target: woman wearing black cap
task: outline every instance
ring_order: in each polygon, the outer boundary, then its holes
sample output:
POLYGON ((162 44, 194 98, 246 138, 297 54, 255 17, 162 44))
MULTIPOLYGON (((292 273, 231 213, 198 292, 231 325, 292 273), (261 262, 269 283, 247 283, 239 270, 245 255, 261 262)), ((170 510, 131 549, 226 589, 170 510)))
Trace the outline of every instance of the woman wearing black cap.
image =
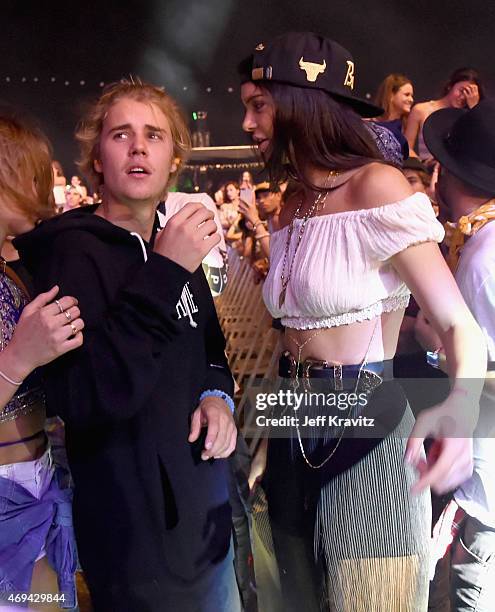
POLYGON ((481 333, 465 305, 435 243, 443 239, 443 229, 436 220, 427 196, 414 193, 400 171, 384 163, 361 116, 377 116, 381 111, 354 95, 355 65, 350 53, 332 41, 309 33, 283 35, 271 43, 260 43, 240 68, 243 81, 241 95, 245 108, 244 129, 253 136, 274 185, 290 178, 297 187, 287 198, 280 214, 280 230, 271 234, 269 274, 264 284, 264 299, 272 316, 283 319, 286 352, 281 356, 279 374, 297 388, 325 391, 326 405, 301 406, 288 437, 270 435, 265 485, 285 610, 317 610, 324 596, 326 610, 351 612, 422 611, 427 607, 430 506, 428 486, 440 493, 454 488, 471 473, 471 445, 465 415, 476 410, 481 389, 477 382, 468 389, 463 379, 482 379, 487 359, 481 333), (414 420, 399 386, 393 381, 391 371, 400 325, 410 294, 408 286, 439 333, 446 351, 453 387, 447 400, 414 420), (424 457, 422 443, 426 436, 436 438, 427 464, 424 457))

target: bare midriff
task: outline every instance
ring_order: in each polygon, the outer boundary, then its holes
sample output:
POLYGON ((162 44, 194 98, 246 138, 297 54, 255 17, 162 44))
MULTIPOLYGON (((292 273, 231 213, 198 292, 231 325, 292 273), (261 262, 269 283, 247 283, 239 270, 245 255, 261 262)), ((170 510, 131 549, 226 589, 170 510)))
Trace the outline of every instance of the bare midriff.
MULTIPOLYGON (((46 415, 44 405, 27 415, 20 416, 14 420, 0 424, 0 443, 11 442, 28 437, 44 429, 46 415)), ((39 458, 43 453, 46 447, 46 441, 43 435, 27 442, 22 442, 4 447, 0 446, 0 465, 33 460, 39 458)))
POLYGON ((291 328, 286 328, 284 339, 284 349, 289 351, 297 360, 298 356, 298 347, 305 343, 300 356, 301 360, 308 358, 325 361, 331 364, 339 364, 346 365, 359 364, 363 361, 373 336, 367 361, 369 363, 393 358, 396 350, 399 332, 404 313, 403 309, 397 311, 382 314, 378 324, 376 319, 330 328, 302 330, 291 328))

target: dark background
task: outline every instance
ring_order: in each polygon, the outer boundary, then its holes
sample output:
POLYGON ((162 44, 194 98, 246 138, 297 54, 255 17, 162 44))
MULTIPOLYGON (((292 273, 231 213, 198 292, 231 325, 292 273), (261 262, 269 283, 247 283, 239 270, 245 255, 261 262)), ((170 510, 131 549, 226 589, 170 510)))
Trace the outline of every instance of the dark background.
POLYGON ((358 94, 374 93, 379 82, 388 73, 398 71, 407 74, 413 81, 417 101, 438 96, 442 83, 453 69, 470 64, 480 70, 490 93, 495 83, 494 42, 495 4, 487 0, 346 0, 324 1, 198 0, 102 1, 97 4, 40 2, 29 9, 26 3, 1 1, 0 32, 0 99, 36 116, 53 142, 56 156, 63 164, 66 176, 75 171, 74 160, 77 154, 72 135, 84 101, 97 96, 101 85, 132 74, 165 86, 183 105, 190 117, 193 110, 206 110, 213 144, 243 144, 248 143, 240 128, 242 114, 236 70, 236 64, 260 42, 288 30, 312 30, 334 38, 353 53, 356 64, 356 88, 358 94))

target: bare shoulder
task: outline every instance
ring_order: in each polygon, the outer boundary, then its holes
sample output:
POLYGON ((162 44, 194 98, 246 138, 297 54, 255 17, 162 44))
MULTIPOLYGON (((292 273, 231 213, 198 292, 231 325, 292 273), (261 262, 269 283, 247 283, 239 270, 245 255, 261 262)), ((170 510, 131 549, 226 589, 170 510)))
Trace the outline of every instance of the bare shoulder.
POLYGON ((431 101, 427 101, 423 102, 417 104, 412 107, 409 118, 421 119, 425 117, 431 113, 431 101))
POLYGON ((400 170, 392 166, 377 162, 373 162, 363 167, 359 172, 355 173, 350 181, 351 183, 350 188, 353 200, 356 204, 356 208, 373 208, 397 202, 415 194, 409 183, 400 170))

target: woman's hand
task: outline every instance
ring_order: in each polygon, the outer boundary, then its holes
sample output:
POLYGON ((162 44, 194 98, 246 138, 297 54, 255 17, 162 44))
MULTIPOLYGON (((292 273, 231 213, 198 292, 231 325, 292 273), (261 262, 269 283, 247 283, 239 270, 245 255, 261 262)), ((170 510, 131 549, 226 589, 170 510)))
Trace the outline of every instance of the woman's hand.
POLYGON ((471 396, 465 389, 454 389, 445 401, 429 409, 423 410, 419 415, 408 441, 405 459, 419 471, 419 479, 412 488, 412 493, 418 493, 430 486, 434 492, 441 495, 454 489, 471 476, 473 468, 472 447, 472 436, 480 409, 467 399, 471 396), (434 438, 434 442, 428 452, 426 462, 421 456, 421 448, 426 437, 434 438))
POLYGON ((258 212, 255 202, 247 203, 241 199, 238 210, 251 225, 251 229, 257 224, 261 223, 258 212))
POLYGON ((68 296, 55 300, 59 290, 57 285, 47 292, 40 294, 24 308, 11 340, 5 350, 8 354, 9 375, 18 380, 22 380, 37 367, 48 363, 67 352, 81 346, 83 342, 83 333, 84 323, 80 316, 76 298, 68 296))
POLYGON ((463 88, 463 92, 465 99, 467 107, 471 109, 479 103, 480 99, 479 91, 478 86, 474 83, 470 83, 463 88))

